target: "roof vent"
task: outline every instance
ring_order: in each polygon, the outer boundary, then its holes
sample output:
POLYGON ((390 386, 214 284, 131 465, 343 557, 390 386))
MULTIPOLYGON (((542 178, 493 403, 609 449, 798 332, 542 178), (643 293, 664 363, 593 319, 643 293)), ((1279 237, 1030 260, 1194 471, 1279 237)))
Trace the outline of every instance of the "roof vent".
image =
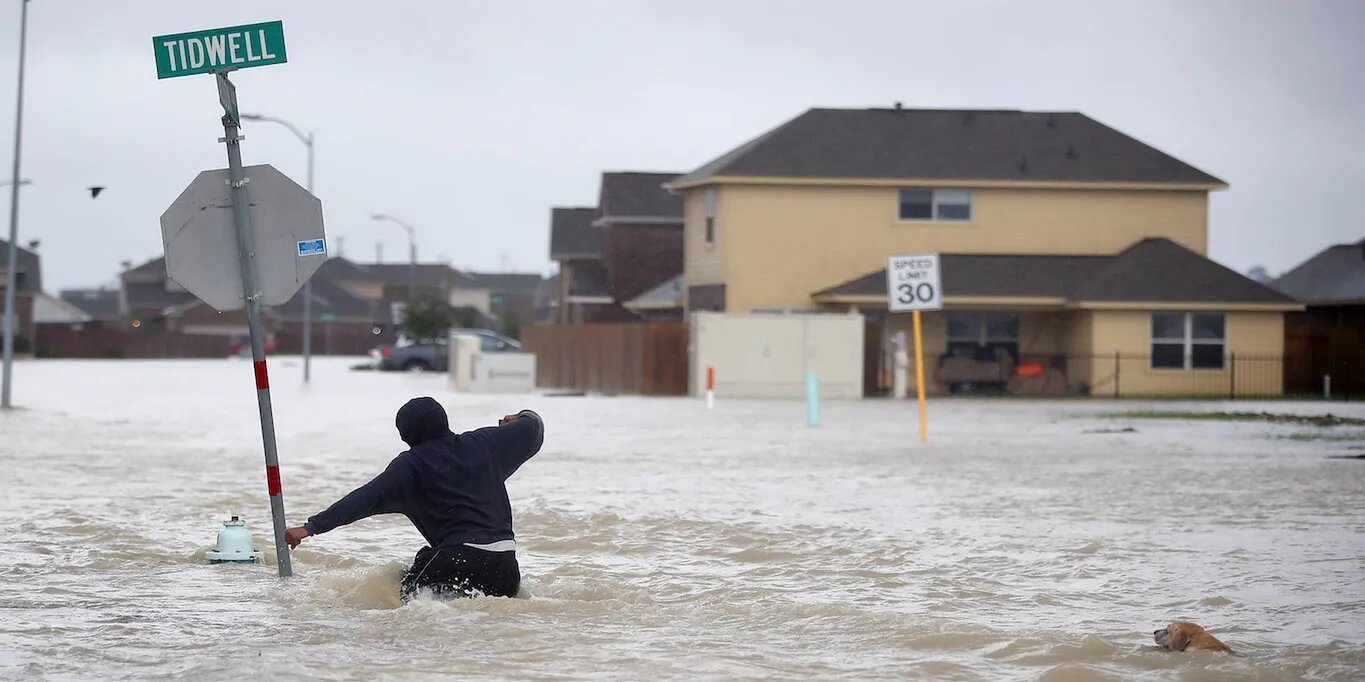
POLYGON ((902 102, 898 101, 897 100, 894 104, 894 109, 899 112, 903 110, 903 106, 902 102))
POLYGON ((1068 145, 1067 149, 1065 154, 1067 159, 1076 159, 1076 154, 1074 146, 1068 145))
POLYGON ((1026 157, 1022 157, 1018 167, 1020 172, 1020 173, 1028 174, 1028 163, 1026 157))

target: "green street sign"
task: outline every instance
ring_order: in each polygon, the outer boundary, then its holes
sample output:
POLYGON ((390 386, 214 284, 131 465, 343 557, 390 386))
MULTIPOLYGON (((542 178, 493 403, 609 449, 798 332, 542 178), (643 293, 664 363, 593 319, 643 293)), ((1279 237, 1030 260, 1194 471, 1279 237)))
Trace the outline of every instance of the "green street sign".
POLYGON ((287 61, 282 21, 269 22, 154 37, 153 44, 159 79, 284 63, 287 61))
POLYGON ((330 322, 336 320, 337 318, 336 314, 328 312, 325 312, 320 315, 320 319, 325 322, 330 322))

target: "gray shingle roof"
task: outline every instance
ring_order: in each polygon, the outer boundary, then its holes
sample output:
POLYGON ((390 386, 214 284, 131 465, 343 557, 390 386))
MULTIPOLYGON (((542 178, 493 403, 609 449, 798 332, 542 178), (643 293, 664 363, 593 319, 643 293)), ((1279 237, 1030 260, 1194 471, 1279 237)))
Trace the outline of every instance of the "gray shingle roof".
POLYGON ((154 258, 122 273, 120 277, 125 280, 133 279, 148 282, 153 281, 167 277, 167 270, 164 256, 154 258))
POLYGON ((357 272, 371 276, 389 285, 407 286, 411 272, 416 286, 430 288, 444 288, 448 286, 458 288, 469 288, 474 282, 469 276, 445 264, 419 263, 412 266, 407 263, 387 263, 377 264, 353 263, 357 272))
MULTIPOLYGON (((943 296, 1048 297, 1071 301, 1293 304, 1291 298, 1164 238, 1142 240, 1115 256, 1096 256, 941 254, 943 296)), ((886 273, 884 269, 813 294, 813 298, 845 296, 886 296, 886 273)))
POLYGON ((597 212, 597 208, 578 207, 574 208, 562 207, 552 208, 550 258, 554 260, 589 258, 600 258, 602 253, 601 230, 592 224, 597 212))
POLYGON ((601 182, 598 211, 602 218, 625 217, 676 218, 680 224, 683 217, 683 197, 670 192, 662 186, 680 173, 642 172, 603 172, 601 182))
MULTIPOLYGON (((335 315, 338 319, 347 321, 372 320, 387 321, 389 314, 389 308, 385 307, 381 310, 378 303, 355 296, 320 271, 311 278, 313 300, 312 313, 315 322, 320 321, 323 314, 335 315)), ((290 300, 274 309, 280 317, 290 320, 301 320, 303 316, 304 289, 302 287, 290 300)))
POLYGON ((542 285, 543 279, 541 275, 532 273, 468 273, 480 286, 496 294, 535 294, 542 285))
POLYGON ((683 306, 685 298, 684 287, 684 275, 680 274, 663 282, 622 305, 629 309, 652 310, 679 308, 683 306))
POLYGON ((158 313, 166 308, 198 300, 194 295, 187 292, 172 292, 166 290, 166 279, 158 282, 134 282, 124 281, 123 288, 130 311, 153 311, 158 313))
POLYGON ((59 295, 60 299, 78 308, 97 320, 117 320, 121 315, 119 305, 119 291, 108 289, 73 289, 71 290, 62 290, 59 295))
POLYGON ((810 110, 672 182, 679 185, 697 182, 716 175, 824 178, 1181 183, 1222 186, 1223 181, 1138 140, 1076 112, 1026 112, 1014 110, 818 109, 810 110))
POLYGON ((1272 287, 1296 299, 1312 304, 1365 302, 1365 238, 1356 243, 1335 245, 1321 252, 1287 272, 1271 283, 1272 287))

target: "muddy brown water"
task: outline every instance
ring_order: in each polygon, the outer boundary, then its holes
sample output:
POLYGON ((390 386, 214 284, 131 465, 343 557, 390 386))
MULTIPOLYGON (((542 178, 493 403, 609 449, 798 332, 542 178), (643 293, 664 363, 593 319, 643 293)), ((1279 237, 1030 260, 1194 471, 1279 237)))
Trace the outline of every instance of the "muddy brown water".
MULTIPOLYGON (((186 678, 394 679, 433 678, 1178 680, 1363 679, 1365 671, 1365 464, 1331 457, 1359 449, 1365 438, 1359 427, 1110 418, 1107 413, 1146 408, 1141 403, 932 400, 929 444, 917 442, 914 404, 873 401, 826 404, 823 429, 805 429, 799 402, 720 400, 714 413, 692 399, 456 396, 439 377, 349 372, 340 359, 316 362, 312 386, 299 386, 296 362, 276 359, 273 373, 287 511, 296 524, 380 470, 401 446, 392 427, 392 412, 409 396, 431 394, 445 403, 457 427, 478 427, 522 406, 540 410, 549 426, 546 447, 510 483, 524 577, 522 598, 400 603, 395 593, 401 569, 422 542, 403 518, 379 516, 310 540, 294 553, 295 578, 280 580, 270 567, 208 566, 202 559, 222 518, 241 513, 269 555, 271 537, 249 365, 235 361, 98 362, 28 361, 18 364, 15 396, 24 409, 0 417, 0 678, 107 679, 186 678), (1244 655, 1174 654, 1156 649, 1150 633, 1174 618, 1198 621, 1244 655)), ((1177 409, 1325 412, 1362 418, 1361 406, 1180 404, 1177 409)))

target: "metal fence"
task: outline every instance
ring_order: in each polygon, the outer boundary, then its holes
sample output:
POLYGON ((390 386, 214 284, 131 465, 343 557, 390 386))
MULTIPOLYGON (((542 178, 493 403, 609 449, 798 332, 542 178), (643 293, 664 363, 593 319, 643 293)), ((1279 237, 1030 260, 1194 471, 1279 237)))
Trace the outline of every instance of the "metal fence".
MULTIPOLYGON (((1271 398, 1284 396, 1284 357, 1277 355, 1224 354, 1220 367, 1210 358, 1185 358, 1181 367, 1161 367, 1161 363, 1172 364, 1172 358, 1161 358, 1154 364, 1152 355, 1119 353, 1090 355, 1024 355, 1016 359, 1004 351, 965 356, 961 354, 925 354, 925 378, 930 392, 942 394, 978 393, 1044 397, 1085 396, 1113 398, 1186 397, 1213 398, 1271 398)), ((913 356, 907 372, 914 377, 913 356)), ((889 377, 881 383, 883 390, 891 385, 889 377)))

